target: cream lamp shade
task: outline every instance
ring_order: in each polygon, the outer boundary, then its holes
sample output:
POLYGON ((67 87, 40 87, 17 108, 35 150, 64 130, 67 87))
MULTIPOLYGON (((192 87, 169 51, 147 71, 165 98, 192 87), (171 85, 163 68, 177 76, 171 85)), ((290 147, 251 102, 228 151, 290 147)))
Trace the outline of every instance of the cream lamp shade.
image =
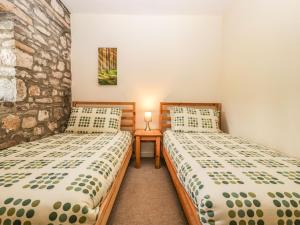
POLYGON ((144 117, 145 123, 146 121, 146 126, 145 130, 148 131, 152 130, 151 129, 150 127, 150 123, 152 120, 152 112, 145 112, 144 117))
POLYGON ((152 120, 152 112, 145 112, 144 118, 145 122, 151 122, 152 120))

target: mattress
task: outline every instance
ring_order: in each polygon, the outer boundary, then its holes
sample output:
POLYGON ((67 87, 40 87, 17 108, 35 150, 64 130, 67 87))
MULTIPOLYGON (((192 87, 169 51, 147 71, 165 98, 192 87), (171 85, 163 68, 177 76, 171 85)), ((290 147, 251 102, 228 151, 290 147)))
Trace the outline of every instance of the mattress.
POLYGON ((86 224, 90 225, 95 224, 101 203, 104 199, 112 184, 119 170, 128 148, 131 143, 131 133, 122 131, 117 133, 89 134, 60 134, 36 141, 23 144, 0 151, 0 224, 9 225, 16 225, 20 224, 29 225, 80 224, 86 224))
POLYGON ((300 160, 298 159, 289 157, 279 152, 264 146, 255 144, 244 139, 232 136, 222 133, 176 133, 169 130, 164 133, 164 146, 167 150, 177 173, 178 178, 192 200, 198 212, 199 217, 202 224, 229 225, 300 225, 300 160))

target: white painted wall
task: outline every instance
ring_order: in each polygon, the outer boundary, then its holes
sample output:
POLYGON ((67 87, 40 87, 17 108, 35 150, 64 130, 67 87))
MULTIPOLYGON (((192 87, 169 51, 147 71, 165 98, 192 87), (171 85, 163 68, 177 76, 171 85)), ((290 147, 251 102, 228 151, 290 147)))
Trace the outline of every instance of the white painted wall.
MULTIPOLYGON (((143 115, 145 111, 153 111, 153 128, 158 127, 159 101, 188 101, 192 102, 211 101, 219 101, 219 90, 217 86, 220 73, 221 63, 222 37, 222 16, 162 16, 120 15, 72 14, 72 90, 73 100, 108 101, 135 101, 137 108, 137 128, 144 128, 143 115), (97 52, 98 47, 118 47, 118 86, 99 86, 97 82, 98 59, 97 52)), ((143 156, 153 156, 153 146, 146 143, 142 151, 143 156)))
POLYGON ((232 7, 223 18, 219 16, 200 15, 188 16, 112 15, 72 14, 72 50, 73 100, 110 101, 137 101, 137 127, 144 128, 143 111, 154 111, 152 127, 158 127, 158 113, 160 101, 188 101, 192 102, 217 101, 223 102, 226 119, 225 123, 229 132, 278 149, 292 155, 300 156, 300 134, 299 130, 300 92, 300 0, 234 0, 232 7), (119 80, 117 86, 98 86, 97 81, 97 47, 118 47, 118 76, 119 80))
POLYGON ((291 155, 300 156, 300 60, 300 0, 235 0, 232 9, 228 11, 224 18, 224 76, 222 76, 222 95, 229 133, 236 135, 247 137, 255 141, 274 147, 291 155))
POLYGON ((137 127, 144 128, 143 113, 148 110, 154 112, 152 127, 158 127, 159 101, 218 101, 220 96, 217 86, 220 73, 222 42, 222 18, 218 16, 144 16, 124 15, 116 16, 112 15, 82 14, 72 14, 72 86, 73 100, 118 101, 136 101, 137 107, 137 127), (98 47, 118 47, 118 86, 99 86, 97 82, 98 59, 97 52, 98 47))

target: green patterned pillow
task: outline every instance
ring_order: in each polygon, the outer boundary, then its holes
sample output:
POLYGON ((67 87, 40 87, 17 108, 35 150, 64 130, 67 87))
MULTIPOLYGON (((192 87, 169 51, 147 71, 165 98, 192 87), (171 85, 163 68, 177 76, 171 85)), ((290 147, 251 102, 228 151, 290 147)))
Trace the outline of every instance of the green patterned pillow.
POLYGON ((113 107, 115 108, 101 108, 79 107, 73 107, 71 114, 69 119, 67 128, 65 132, 70 133, 94 133, 113 132, 117 132, 120 130, 121 122, 121 118, 122 112, 121 108, 113 107))
POLYGON ((175 106, 170 108, 171 120, 171 128, 173 131, 184 132, 198 132, 211 133, 220 132, 219 125, 219 112, 213 109, 200 109, 189 107, 181 107, 175 106))

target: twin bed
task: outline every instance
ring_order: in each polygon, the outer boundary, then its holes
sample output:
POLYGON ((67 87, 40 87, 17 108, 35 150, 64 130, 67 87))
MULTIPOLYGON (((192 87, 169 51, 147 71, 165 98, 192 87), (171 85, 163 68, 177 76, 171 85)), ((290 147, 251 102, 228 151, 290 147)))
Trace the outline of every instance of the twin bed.
MULTIPOLYGON (((256 225, 300 225, 300 160, 290 157, 261 145, 254 144, 246 140, 220 132, 212 133, 195 133, 175 132, 171 130, 170 107, 179 106, 198 108, 212 108, 217 111, 221 111, 221 104, 169 103, 161 103, 160 127, 164 134, 163 155, 186 216, 190 225, 256 225)), ((219 125, 222 117, 219 113, 219 125)))
POLYGON ((75 224, 102 225, 106 224, 111 210, 132 154, 132 133, 135 129, 135 103, 121 102, 102 103, 98 102, 74 102, 73 107, 118 107, 122 108, 121 131, 114 133, 65 133, 59 134, 33 142, 26 143, 0 151, 0 225, 17 225, 21 224, 28 225, 75 224))
MULTIPOLYGON (((300 161, 294 158, 290 158, 269 148, 220 132, 178 132, 171 129, 170 107, 188 107, 193 114, 191 108, 205 108, 214 109, 218 127, 221 121, 221 104, 185 103, 161 103, 160 116, 160 128, 164 135, 163 142, 163 155, 186 216, 190 225, 300 225, 300 161)), ((75 224, 102 225, 106 224, 111 210, 132 154, 132 133, 135 129, 135 103, 124 103, 74 102, 73 107, 93 108, 122 107, 121 128, 119 132, 89 133, 63 133, 37 141, 23 144, 0 151, 0 225, 34 225, 75 224)), ((90 123, 86 117, 79 121, 83 127, 90 123)), ((103 121, 94 119, 94 125, 100 126, 103 121)), ((196 126, 195 121, 188 119, 191 125, 196 126)), ((205 126, 211 126, 204 118, 205 126)), ((72 124, 73 119, 71 114, 70 120, 72 124)), ((177 120, 178 125, 183 121, 177 120)), ((112 119, 111 126, 115 125, 112 119)), ((90 113, 88 108, 85 112, 90 113)))

